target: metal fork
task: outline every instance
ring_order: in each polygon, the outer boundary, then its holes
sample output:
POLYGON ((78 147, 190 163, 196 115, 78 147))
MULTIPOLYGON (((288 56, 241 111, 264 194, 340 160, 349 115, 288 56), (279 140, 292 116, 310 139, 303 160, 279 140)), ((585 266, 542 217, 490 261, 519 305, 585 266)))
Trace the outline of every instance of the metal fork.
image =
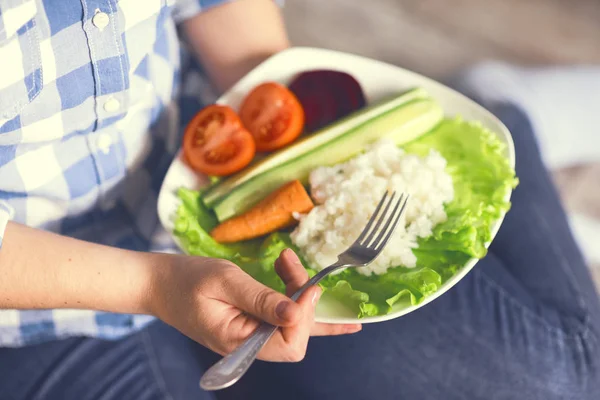
MULTIPOLYGON (((338 256, 338 261, 319 272, 290 297, 295 302, 306 289, 316 284, 329 274, 342 268, 366 266, 375 260, 382 251, 396 228, 408 200, 408 195, 401 194, 397 199, 396 191, 390 195, 387 191, 382 198, 363 231, 352 245, 345 251, 338 256)), ((248 369, 256 358, 258 353, 278 328, 263 321, 259 327, 247 340, 231 353, 227 355, 205 372, 200 381, 200 386, 205 390, 217 390, 226 388, 237 382, 248 369)))

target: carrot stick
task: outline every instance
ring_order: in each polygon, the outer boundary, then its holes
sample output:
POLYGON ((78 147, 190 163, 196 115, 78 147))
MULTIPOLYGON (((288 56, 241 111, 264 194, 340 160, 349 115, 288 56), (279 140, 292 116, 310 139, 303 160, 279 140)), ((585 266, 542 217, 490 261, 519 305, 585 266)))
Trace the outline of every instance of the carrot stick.
POLYGON ((225 221, 212 230, 211 235, 215 240, 221 243, 231 243, 254 238, 270 233, 294 223, 293 212, 306 213, 314 207, 313 202, 300 181, 295 180, 286 184, 270 194, 255 206, 243 214, 225 221))

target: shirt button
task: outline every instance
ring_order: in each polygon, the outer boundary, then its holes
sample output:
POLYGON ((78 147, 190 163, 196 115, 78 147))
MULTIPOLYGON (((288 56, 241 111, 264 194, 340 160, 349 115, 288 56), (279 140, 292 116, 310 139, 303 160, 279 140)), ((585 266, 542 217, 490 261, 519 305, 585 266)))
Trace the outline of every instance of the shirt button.
POLYGON ((105 111, 109 113, 113 113, 119 110, 120 104, 120 102, 115 98, 110 97, 104 104, 103 107, 105 111))
POLYGON ((105 154, 107 154, 110 152, 110 148, 112 144, 112 140, 110 136, 107 134, 100 134, 98 138, 96 144, 99 149, 105 154))
POLYGON ((109 17, 106 13, 102 12, 98 12, 92 17, 92 22, 95 26, 101 30, 103 30, 109 23, 110 22, 109 17))

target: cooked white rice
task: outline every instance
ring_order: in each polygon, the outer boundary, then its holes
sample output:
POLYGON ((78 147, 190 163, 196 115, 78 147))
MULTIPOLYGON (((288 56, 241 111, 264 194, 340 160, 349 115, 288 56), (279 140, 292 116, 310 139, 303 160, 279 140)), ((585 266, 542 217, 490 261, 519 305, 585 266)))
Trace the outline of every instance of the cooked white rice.
POLYGON ((346 162, 332 167, 320 167, 310 174, 310 187, 315 206, 307 215, 297 215, 300 222, 291 235, 292 240, 313 268, 321 269, 337 261, 337 256, 351 245, 366 225, 385 191, 392 190, 410 195, 406 208, 397 230, 380 256, 369 266, 357 270, 366 275, 385 273, 388 268, 397 266, 416 267, 416 258, 411 249, 417 247, 417 239, 430 236, 434 227, 447 218, 443 205, 454 198, 452 178, 445 170, 446 160, 437 152, 433 150, 425 157, 407 154, 389 141, 385 140, 377 143, 365 153, 346 162))

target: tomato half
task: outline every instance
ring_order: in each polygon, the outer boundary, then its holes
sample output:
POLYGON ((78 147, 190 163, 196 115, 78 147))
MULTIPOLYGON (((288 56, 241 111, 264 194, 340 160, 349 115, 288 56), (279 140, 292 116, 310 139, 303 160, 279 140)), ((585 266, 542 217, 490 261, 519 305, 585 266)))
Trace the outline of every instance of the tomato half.
POLYGON ((213 176, 224 176, 232 174, 242 169, 252 161, 256 150, 252 135, 244 128, 238 116, 230 107, 218 105, 212 105, 203 109, 190 121, 185 130, 183 142, 183 149, 186 160, 196 171, 213 176))
POLYGON ((244 125, 252 134, 256 143, 257 151, 270 151, 278 149, 294 141, 302 132, 304 125, 304 112, 300 103, 294 94, 284 86, 273 82, 269 82, 260 85, 250 92, 243 102, 240 111, 240 116, 244 125))

